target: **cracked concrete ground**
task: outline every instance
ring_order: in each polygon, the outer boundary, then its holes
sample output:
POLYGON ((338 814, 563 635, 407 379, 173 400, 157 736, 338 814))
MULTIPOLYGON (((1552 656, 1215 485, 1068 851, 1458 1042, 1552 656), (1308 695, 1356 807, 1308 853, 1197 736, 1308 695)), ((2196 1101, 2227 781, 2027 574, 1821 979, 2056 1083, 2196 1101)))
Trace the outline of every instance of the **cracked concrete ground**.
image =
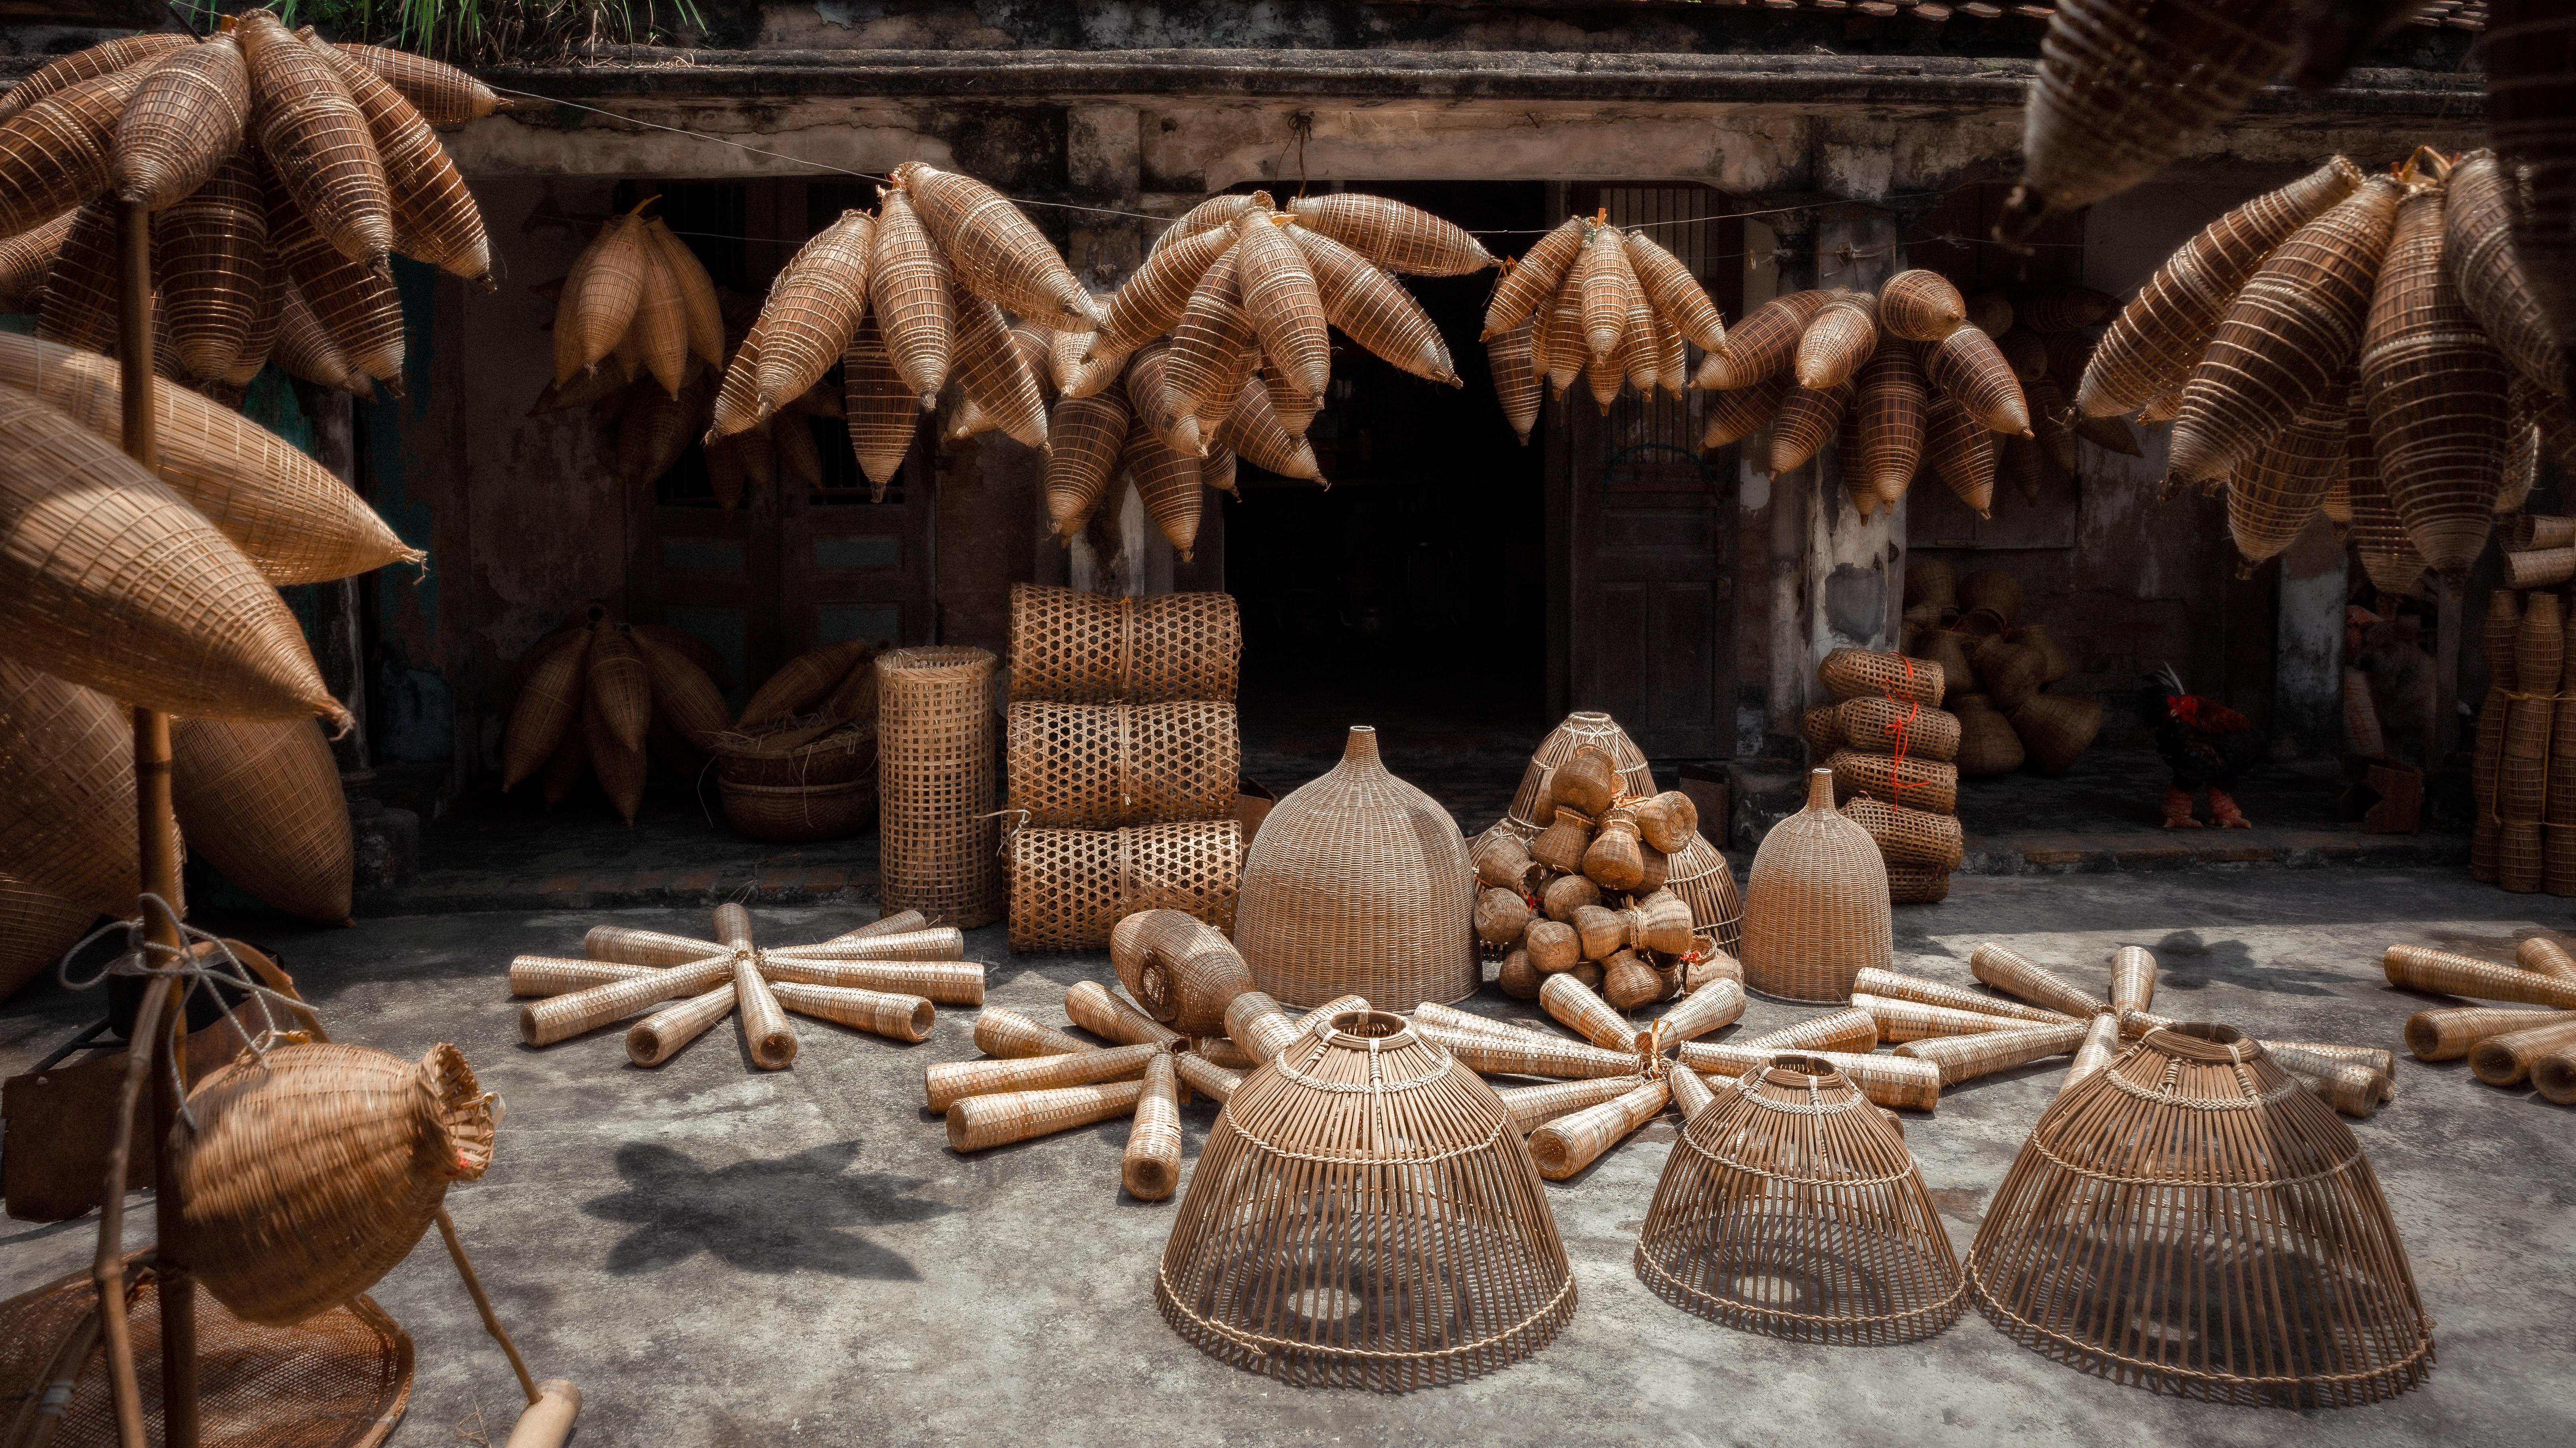
MULTIPOLYGON (((1647 1293, 1629 1266, 1636 1234, 1675 1132, 1667 1117, 1548 1195, 1579 1278, 1579 1311, 1557 1342, 1525 1363, 1461 1386, 1398 1396, 1296 1389, 1215 1364, 1168 1332, 1151 1304, 1152 1273, 1177 1205, 1129 1202, 1117 1188, 1124 1122, 960 1158, 919 1103, 920 1066, 970 1056, 971 1009, 944 1009, 932 1040, 911 1048, 799 1018, 802 1052, 791 1072, 752 1072, 729 1026, 657 1071, 630 1068, 615 1030, 538 1051, 520 1046, 502 969, 516 951, 576 954, 583 929, 602 920, 700 933, 699 911, 466 915, 373 919, 338 932, 238 921, 235 930, 278 946, 339 1036, 410 1055, 452 1039, 510 1104, 493 1172, 449 1198, 485 1278, 540 1374, 573 1377, 589 1401, 576 1444, 989 1443, 1647 1442, 1992 1444, 2004 1440, 2146 1444, 2567 1444, 2576 1433, 2576 1114, 2401 1055, 2398 1100, 2355 1128, 2384 1182, 2436 1329, 2440 1364, 2424 1388, 2379 1406, 2304 1414, 2164 1399, 2053 1364, 2003 1338, 1973 1309, 1939 1338, 1895 1349, 1815 1348, 1743 1334, 1683 1314, 1647 1293)), ((2164 966, 2159 1011, 2245 1025, 2265 1035, 2396 1045, 2401 1020, 2424 1001, 2384 986, 2376 957, 2393 940, 2502 954, 2518 934, 2576 928, 2568 901, 2501 894, 2452 871, 2245 868, 2134 875, 1959 877, 1946 904, 1897 912, 1899 966, 1962 984, 1973 945, 1996 939, 2097 988, 2114 945, 2147 944, 2164 966)), ((376 1292, 418 1341, 418 1384, 396 1445, 445 1445, 478 1405, 502 1437, 516 1394, 432 1235, 376 1292)), ((2055 1062, 1953 1089, 1935 1115, 1907 1114, 1907 1135, 1960 1249, 2062 1071, 2055 1062)), ((992 961, 990 1000, 1057 1022, 1066 983, 1111 977, 1104 955, 1011 956, 997 928, 975 932, 969 952, 992 961)), ((42 985, 0 1010, 0 1070, 21 1071, 90 1016, 95 1002, 42 985)), ((0 1292, 15 1292, 83 1265, 95 1218, 56 1226, 0 1224, 0 1292)), ((872 918, 869 906, 758 910, 768 941, 814 939, 872 918)), ((1737 1035, 1809 1013, 1757 999, 1737 1035)), ((1203 1103, 1183 1111, 1192 1163, 1214 1117, 1203 1103)), ((1536 1014, 1487 990, 1473 1005, 1498 1016, 1536 1014)))

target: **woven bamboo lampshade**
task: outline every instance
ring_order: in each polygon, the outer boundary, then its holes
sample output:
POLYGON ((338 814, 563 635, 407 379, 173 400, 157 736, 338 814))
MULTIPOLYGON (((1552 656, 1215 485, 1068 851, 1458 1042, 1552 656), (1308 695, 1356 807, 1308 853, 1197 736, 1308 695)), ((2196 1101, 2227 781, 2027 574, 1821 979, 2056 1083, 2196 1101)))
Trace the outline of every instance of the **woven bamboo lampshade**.
POLYGON ((1595 711, 1579 711, 1569 714, 1540 744, 1533 754, 1506 819, 1525 840, 1552 820, 1554 812, 1546 803, 1548 777, 1556 767, 1570 759, 1579 748, 1590 745, 1607 753, 1620 776, 1622 793, 1648 796, 1657 792, 1645 756, 1609 714, 1595 711))
POLYGON ((2433 1364, 2432 1324, 2418 1296, 2402 1242, 2367 1157, 2331 1108, 2272 1061, 2260 1044, 2225 1026, 2189 1025, 2153 1031, 2111 1065, 2065 1089, 2042 1116, 1990 1206, 1965 1270, 1981 1306, 2005 1333, 2049 1356, 2124 1383, 2205 1399, 2307 1408, 2380 1401, 2421 1383, 2433 1364))
POLYGON ((1410 1011, 1424 1001, 1454 1002, 1477 989, 1481 975, 1471 923, 1473 877, 1463 839, 1449 813, 1427 795, 1388 772, 1380 761, 1374 728, 1354 726, 1341 764, 1277 802, 1245 854, 1234 939, 1260 988, 1288 1005, 1313 1006, 1352 992, 1387 1010, 1410 1011))
POLYGON ((1887 872, 1878 846, 1861 826, 1843 817, 1834 807, 1832 770, 1811 770, 1808 807, 1774 826, 1757 851, 1746 894, 1742 956, 1746 988, 1783 999, 1813 1002, 1848 1002, 1854 978, 1863 967, 1894 968, 1887 872))
POLYGON ((1693 1116, 1667 1162, 1641 1234, 1634 1265, 1648 1287, 1678 1307, 1744 1330, 1803 1341, 1874 1345, 1914 1340, 1941 1332, 1964 1306, 1966 1287, 1940 1218, 1899 1129, 1828 1061, 1792 1054, 1714 1088, 1714 1102, 1693 1116))
POLYGON ((1397 1391, 1458 1381, 1512 1364, 1544 1348, 1573 1316, 1576 1287, 1539 1175, 1511 1114, 1492 1089, 1404 1020, 1380 1010, 1338 1012, 1325 1031, 1300 1034, 1234 1090, 1191 1177, 1157 1273, 1156 1302, 1175 1331, 1219 1360, 1293 1383, 1397 1391))

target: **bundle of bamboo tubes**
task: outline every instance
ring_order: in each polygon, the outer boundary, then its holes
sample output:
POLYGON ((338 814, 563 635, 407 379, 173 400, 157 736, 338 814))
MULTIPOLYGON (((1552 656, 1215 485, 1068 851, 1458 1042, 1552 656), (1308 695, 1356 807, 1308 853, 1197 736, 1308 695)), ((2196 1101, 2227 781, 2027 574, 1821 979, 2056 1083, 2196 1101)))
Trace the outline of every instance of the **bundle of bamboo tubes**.
POLYGON ((2508 1005, 2454 1005, 2420 1011, 2407 1020, 2404 1041, 2418 1059, 2432 1062, 2467 1058, 2473 1075, 2488 1084, 2508 1088, 2529 1081, 2545 1099, 2560 1105, 2576 1105, 2576 960, 2557 940, 2537 935, 2520 941, 2509 964, 2424 947, 2393 945, 2384 953, 2383 968, 2388 983, 2401 988, 2508 1005))
POLYGON ((290 33, 273 12, 251 9, 202 39, 180 34, 124 37, 57 59, 0 95, 0 296, 37 315, 37 335, 91 351, 109 351, 116 338, 117 207, 138 202, 153 212, 158 373, 232 405, 269 361, 305 381, 366 395, 377 385, 403 392, 403 311, 385 258, 398 251, 492 289, 488 241, 475 202, 432 127, 455 127, 506 105, 463 72, 398 51, 321 41, 309 27, 290 33))
POLYGON ((1483 333, 1497 393, 1506 417, 1525 446, 1538 415, 1544 385, 1561 397, 1579 375, 1604 415, 1626 387, 1648 397, 1659 389, 1678 399, 1691 384, 1692 347, 1709 356, 1727 355, 1731 346, 1719 311, 1686 264, 1640 229, 1622 230, 1603 208, 1592 217, 1572 217, 1539 239, 1524 256, 1506 264, 1488 307, 1483 333))

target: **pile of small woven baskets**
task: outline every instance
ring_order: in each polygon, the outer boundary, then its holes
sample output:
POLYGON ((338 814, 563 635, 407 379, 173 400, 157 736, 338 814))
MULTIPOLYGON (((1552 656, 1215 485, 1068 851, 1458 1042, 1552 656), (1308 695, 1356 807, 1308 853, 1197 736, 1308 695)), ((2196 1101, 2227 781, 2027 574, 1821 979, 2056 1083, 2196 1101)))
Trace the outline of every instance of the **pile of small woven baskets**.
POLYGON ((2483 641, 2490 683, 2478 721, 2471 781, 2476 807, 2470 861, 2472 877, 2513 891, 2576 895, 2576 688, 2567 671, 2576 658, 2562 597, 2554 592, 2497 589, 2490 596, 2483 641))
POLYGON ((1948 678, 1943 665, 1903 655, 1837 648, 1819 664, 1818 680, 1835 702, 1810 710, 1801 723, 1816 762, 1832 770, 1838 804, 1877 844, 1886 865, 1892 904, 1934 903, 1946 897, 1950 875, 1963 861, 1963 835, 1956 816, 1962 721, 1942 708, 1948 678))
POLYGON ((2027 764, 2037 773, 2054 776, 2066 774, 2098 736, 2105 713, 2099 700, 2049 691, 2073 672, 2073 658, 2046 623, 2023 620, 2023 591, 2012 575, 1993 569, 1959 577, 1947 562, 1918 556, 1908 559, 1902 649, 1908 656, 1937 665, 1951 685, 1947 706, 1960 721, 1955 760, 1959 778, 2002 776, 2027 764))
POLYGON ((884 645, 858 638, 822 646, 792 658, 753 694, 732 727, 706 743, 726 819, 738 832, 753 838, 794 843, 856 834, 875 822, 878 806, 879 681, 876 661, 884 645))

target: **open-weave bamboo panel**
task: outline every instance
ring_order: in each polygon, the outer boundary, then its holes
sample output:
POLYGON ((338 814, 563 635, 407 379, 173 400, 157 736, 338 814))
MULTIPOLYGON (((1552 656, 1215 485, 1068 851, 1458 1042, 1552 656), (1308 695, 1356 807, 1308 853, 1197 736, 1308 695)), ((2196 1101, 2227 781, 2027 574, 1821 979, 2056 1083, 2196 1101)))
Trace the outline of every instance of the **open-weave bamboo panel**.
POLYGON ((2505 463, 2507 370, 2503 355, 2476 325, 2443 258, 2443 188, 2429 184, 2415 189, 2401 202, 2378 277, 2360 353, 2362 390, 2384 486, 2418 553, 2447 577, 2461 577, 2484 548, 2505 463))
POLYGON ((2024 183, 2011 204, 2026 215, 2071 211, 2120 193, 2150 177, 2244 107, 2289 59, 2289 37, 2268 0, 2060 0, 2049 17, 2038 72, 2024 112, 2024 183))
POLYGON ((1880 1344, 1917 1340, 1945 1330, 1965 1306, 1966 1285, 1940 1217, 1898 1128, 1826 1059, 1786 1055, 1717 1089, 1710 1105, 1691 1117, 1659 1180, 1634 1259, 1641 1280, 1673 1305, 1743 1330, 1809 1342, 1880 1344))
POLYGON ((1838 800, 1865 795, 1905 808, 1950 815, 1956 809, 1958 769, 1954 764, 1841 750, 1828 757, 1825 765, 1838 800))
POLYGON ((1955 695, 1951 701, 1961 725, 1961 737, 1955 763, 1961 776, 1977 778, 1998 776, 2020 768, 2027 758, 2026 748, 2006 717, 1982 694, 1955 695))
MULTIPOLYGON (((204 1448, 376 1448, 403 1420, 413 1379, 413 1344, 409 1335, 370 1298, 362 1295, 289 1327, 265 1326, 243 1320, 218 1301, 196 1299, 194 1340, 198 1372, 198 1442, 204 1448)), ((88 1268, 0 1303, 0 1401, 28 1404, 44 1391, 55 1355, 99 1304, 96 1281, 88 1268)), ((122 1443, 106 1359, 94 1350, 73 1383, 50 1441, 61 1448, 113 1448, 122 1443)), ((143 1442, 165 1442, 159 1292, 146 1290, 133 1294, 126 1313, 142 1419, 136 1431, 143 1442)), ((143 1253, 127 1258, 126 1281, 138 1282, 143 1253)))
POLYGON ((1398 1390, 1464 1380, 1541 1350, 1572 1316, 1575 1283, 1537 1172, 1512 1116, 1491 1088, 1395 1015, 1357 1010, 1337 1016, 1330 1031, 1302 1036, 1233 1092, 1194 1171, 1157 1273, 1156 1302, 1177 1333, 1222 1361, 1294 1383, 1398 1390))
POLYGON ((1007 806, 1027 814, 1026 824, 1041 827, 1103 829, 1129 825, 1219 818, 1231 814, 1240 773, 1240 739, 1232 703, 1193 701, 1147 704, 1070 704, 1021 700, 1008 707, 1007 806))
POLYGON ((960 647, 898 649, 879 657, 880 847, 886 909, 917 908, 932 919, 970 929, 1002 915, 994 813, 995 732, 989 685, 995 662, 989 651, 960 647))
POLYGON ((1410 1010, 1424 1000, 1454 1001, 1474 991, 1481 980, 1471 923, 1473 877, 1457 827, 1440 804, 1384 769, 1374 729, 1358 725, 1350 731, 1344 757, 1333 770, 1278 801, 1246 853, 1234 937, 1257 982, 1271 995, 1290 1004, 1311 1005, 1345 993, 1360 994, 1382 1009, 1410 1010))
POLYGON ((1233 597, 1222 593, 1189 593, 1113 598, 1038 585, 1016 583, 1012 590, 1011 699, 1080 703, 1151 703, 1182 700, 1230 701, 1236 693, 1241 649, 1241 619, 1233 597))
POLYGON ((1233 928, 1244 860, 1240 824, 1231 818, 1100 831, 1021 828, 1006 843, 1011 947, 1016 951, 1106 948, 1119 920, 1140 910, 1177 909, 1220 929, 1233 928))
POLYGON ((2279 1069, 2259 1046, 2228 1027, 2194 1026, 2153 1032, 2110 1067, 2064 1091, 2045 1112, 1989 1206, 1965 1266, 1980 1305, 2003 1331, 2049 1357, 2119 1381, 2188 1397, 2307 1408, 2377 1401, 2417 1385, 2431 1369, 2433 1338, 2397 1229, 2365 1154, 2331 1109, 2279 1069))
POLYGON ((1853 976, 1864 966, 1893 967, 1887 874, 1876 843, 1859 827, 1834 809, 1834 770, 1812 770, 1806 809, 1774 826, 1757 851, 1747 888, 1742 955, 1747 989, 1787 999, 1824 1002, 1849 1000, 1853 976))
POLYGON ((1898 654, 1839 647, 1829 652, 1818 666, 1818 679, 1838 702, 1867 696, 1883 696, 1936 707, 1942 702, 1946 681, 1939 667, 1898 654))
POLYGON ((2225 488, 2230 531, 2247 569, 2269 559, 2291 544, 2320 508, 2326 491, 2344 470, 2350 396, 2340 390, 2329 388, 2230 474, 2225 488))
POLYGON ((1620 793, 1646 796, 1656 793, 1651 771, 1643 754, 1609 714, 1593 711, 1572 712, 1541 741, 1525 771, 1505 820, 1521 827, 1525 834, 1534 834, 1554 817, 1548 789, 1550 774, 1587 744, 1607 753, 1620 779, 1620 793))

